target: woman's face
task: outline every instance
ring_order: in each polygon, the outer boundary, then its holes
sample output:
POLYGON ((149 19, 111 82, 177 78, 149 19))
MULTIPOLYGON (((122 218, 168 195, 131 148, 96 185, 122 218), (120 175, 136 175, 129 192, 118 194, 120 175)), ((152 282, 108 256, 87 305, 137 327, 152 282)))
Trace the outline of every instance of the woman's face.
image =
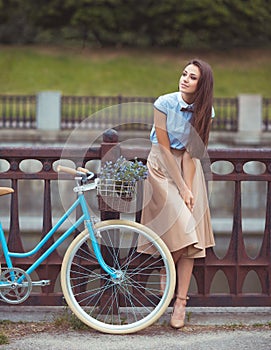
POLYGON ((190 64, 184 68, 183 72, 180 78, 179 84, 179 88, 180 92, 184 95, 190 96, 195 94, 200 76, 200 69, 196 66, 192 64, 190 64))

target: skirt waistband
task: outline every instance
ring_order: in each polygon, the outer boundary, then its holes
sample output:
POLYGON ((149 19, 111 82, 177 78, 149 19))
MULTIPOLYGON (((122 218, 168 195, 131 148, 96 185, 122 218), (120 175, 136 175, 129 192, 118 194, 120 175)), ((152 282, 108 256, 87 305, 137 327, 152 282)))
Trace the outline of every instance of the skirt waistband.
MULTIPOLYGON (((174 155, 178 156, 182 155, 185 151, 185 149, 178 149, 170 148, 171 153, 174 155)), ((159 144, 152 144, 152 150, 160 153, 160 148, 159 144)))

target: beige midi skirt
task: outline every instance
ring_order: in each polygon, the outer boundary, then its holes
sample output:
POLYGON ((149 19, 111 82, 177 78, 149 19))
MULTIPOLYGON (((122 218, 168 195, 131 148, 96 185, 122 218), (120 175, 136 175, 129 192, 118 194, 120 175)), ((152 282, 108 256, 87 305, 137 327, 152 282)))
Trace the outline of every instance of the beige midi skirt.
MULTIPOLYGON (((181 197, 175 184, 170 177, 164 164, 159 145, 153 145, 147 160, 148 170, 148 177, 145 181, 144 186, 144 193, 141 223, 152 229, 155 233, 159 235, 166 244, 171 252, 183 249, 186 256, 192 258, 201 258, 206 256, 206 248, 211 247, 215 245, 212 227, 204 174, 202 168, 200 160, 193 158, 196 168, 192 189, 195 201, 193 212, 189 210, 181 197)), ((182 161, 183 153, 172 151, 181 173, 182 173, 182 161)), ((138 247, 138 251, 144 251, 146 248, 145 242, 141 241, 138 247)))

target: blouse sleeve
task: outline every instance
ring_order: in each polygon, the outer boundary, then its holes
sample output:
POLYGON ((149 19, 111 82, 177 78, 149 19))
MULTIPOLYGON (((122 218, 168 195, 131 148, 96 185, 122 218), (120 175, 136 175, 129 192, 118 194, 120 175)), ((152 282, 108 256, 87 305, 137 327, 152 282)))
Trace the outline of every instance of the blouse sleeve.
POLYGON ((167 115, 167 108, 168 110, 166 100, 164 97, 165 96, 161 96, 159 97, 158 97, 154 103, 154 107, 159 111, 164 114, 167 115))

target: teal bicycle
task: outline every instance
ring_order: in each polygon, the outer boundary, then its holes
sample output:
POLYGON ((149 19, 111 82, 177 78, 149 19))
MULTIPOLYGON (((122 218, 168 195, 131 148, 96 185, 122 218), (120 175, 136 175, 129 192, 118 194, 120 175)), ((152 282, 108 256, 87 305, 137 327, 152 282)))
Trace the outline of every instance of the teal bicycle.
MULTIPOLYGON (((2 247, 0 285, 0 299, 10 304, 18 304, 24 302, 29 296, 33 287, 49 285, 51 280, 32 281, 31 275, 43 261, 83 224, 85 228, 70 244, 64 256, 61 269, 61 286, 66 302, 74 314, 85 324, 101 332, 115 334, 123 334, 137 332, 149 326, 159 319, 165 311, 172 299, 175 285, 175 269, 171 254, 162 240, 151 230, 139 223, 126 220, 109 220, 98 222, 92 219, 85 197, 85 192, 95 189, 94 174, 86 169, 80 168, 76 170, 67 167, 59 166, 57 171, 72 174, 76 182, 74 190, 77 194, 75 201, 53 227, 31 251, 23 253, 9 251, 2 226, 0 221, 0 241, 2 247), (12 258, 24 259, 37 253, 62 225, 80 206, 82 214, 26 271, 13 266, 12 258), (165 274, 163 280, 165 284, 161 289, 160 282, 161 273, 165 274)), ((14 192, 12 188, 0 187, 0 196, 14 192)))

